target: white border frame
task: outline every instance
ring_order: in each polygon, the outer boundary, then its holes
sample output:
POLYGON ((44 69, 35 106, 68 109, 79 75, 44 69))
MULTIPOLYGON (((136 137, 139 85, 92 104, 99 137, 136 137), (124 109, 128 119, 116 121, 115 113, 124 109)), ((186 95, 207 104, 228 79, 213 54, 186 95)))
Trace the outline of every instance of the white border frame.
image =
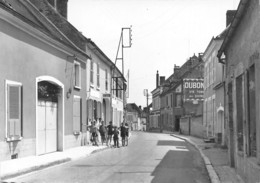
MULTIPOLYGON (((5 126, 6 124, 5 129, 5 137, 7 141, 9 140, 13 140, 11 139, 7 136, 7 132, 8 128, 7 130, 8 116, 7 111, 8 109, 7 110, 8 103, 7 105, 8 101, 8 98, 7 100, 8 93, 7 89, 8 87, 6 86, 11 85, 23 86, 21 82, 18 82, 9 80, 5 80, 5 126)), ((19 140, 23 139, 22 138, 22 136, 21 136, 19 140)), ((23 104, 21 103, 20 103, 21 105, 23 104)), ((22 98, 22 95, 21 96, 22 98)), ((21 98, 20 99, 21 101, 21 98)))
MULTIPOLYGON (((60 130, 62 131, 62 141, 60 142, 58 136, 58 143, 57 147, 58 145, 57 149, 63 151, 65 146, 65 137, 64 114, 64 105, 65 107, 64 98, 64 84, 55 78, 50 76, 40 76, 36 78, 36 84, 35 89, 36 87, 36 102, 35 100, 36 108, 36 129, 35 127, 36 133, 36 139, 35 143, 36 151, 36 155, 39 155, 38 148, 38 113, 38 82, 44 81, 48 81, 57 85, 60 87, 61 87, 62 91, 61 94, 62 112, 61 117, 62 115, 62 129, 58 128, 58 133, 57 131, 58 135, 60 130), (60 144, 62 146, 59 148, 60 144)), ((59 121, 58 122, 59 124, 59 121)))
MULTIPOLYGON (((74 61, 73 69, 74 71, 73 73, 75 78, 75 72, 76 72, 75 67, 75 65, 78 65, 79 67, 79 86, 76 86, 74 85, 74 88, 79 89, 80 91, 81 87, 81 66, 80 62, 74 61)), ((76 78, 73 79, 76 80, 76 78)), ((76 83, 72 83, 74 84, 76 83)))

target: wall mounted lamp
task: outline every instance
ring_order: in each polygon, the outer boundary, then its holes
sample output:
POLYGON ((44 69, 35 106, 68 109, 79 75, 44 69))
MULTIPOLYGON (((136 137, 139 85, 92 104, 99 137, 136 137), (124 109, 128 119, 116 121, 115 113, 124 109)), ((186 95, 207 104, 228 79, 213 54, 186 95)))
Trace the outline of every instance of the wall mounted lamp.
POLYGON ((219 62, 223 64, 227 63, 226 62, 226 57, 224 51, 219 59, 219 62))
POLYGON ((66 94, 66 97, 69 98, 70 98, 72 91, 70 87, 66 94))

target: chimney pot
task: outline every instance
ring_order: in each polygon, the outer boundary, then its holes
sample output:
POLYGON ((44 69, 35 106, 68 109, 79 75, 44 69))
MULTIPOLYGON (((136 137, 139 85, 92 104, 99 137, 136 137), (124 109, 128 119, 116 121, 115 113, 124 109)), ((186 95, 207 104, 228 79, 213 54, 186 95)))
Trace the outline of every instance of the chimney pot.
POLYGON ((234 17, 236 13, 236 10, 228 10, 226 13, 226 27, 232 22, 234 17))
POLYGON ((159 85, 159 73, 157 69, 156 80, 156 89, 159 85))
POLYGON ((165 76, 160 76, 160 85, 162 85, 165 81, 165 76))

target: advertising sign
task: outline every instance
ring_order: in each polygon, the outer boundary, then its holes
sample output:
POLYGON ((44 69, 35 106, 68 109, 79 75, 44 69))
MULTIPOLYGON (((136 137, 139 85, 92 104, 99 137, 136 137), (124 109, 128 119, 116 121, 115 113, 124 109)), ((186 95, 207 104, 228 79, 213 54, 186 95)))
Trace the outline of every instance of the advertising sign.
POLYGON ((198 101, 203 100, 204 90, 204 80, 202 79, 184 79, 183 82, 184 99, 186 101, 198 101))

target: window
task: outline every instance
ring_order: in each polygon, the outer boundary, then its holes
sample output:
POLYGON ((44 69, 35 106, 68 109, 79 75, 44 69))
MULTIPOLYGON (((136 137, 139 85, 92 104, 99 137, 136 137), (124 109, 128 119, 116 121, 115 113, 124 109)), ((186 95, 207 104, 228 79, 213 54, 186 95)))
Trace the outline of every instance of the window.
POLYGON ((74 87, 80 89, 81 87, 81 76, 80 63, 78 62, 74 62, 74 87))
POLYGON ((243 96, 242 98, 243 93, 242 78, 243 80, 242 75, 236 78, 236 99, 237 117, 237 133, 238 149, 239 151, 243 151, 243 100, 242 102, 243 96))
POLYGON ((247 85, 248 103, 248 119, 249 141, 249 156, 253 156, 256 157, 256 100, 255 81, 255 67, 254 65, 249 68, 247 85))
POLYGON ((74 96, 73 103, 73 133, 75 134, 79 134, 79 133, 81 130, 81 98, 78 96, 74 96))
POLYGON ((203 103, 203 125, 206 126, 207 122, 207 99, 205 99, 203 103))
POLYGON ((6 135, 7 141, 14 140, 19 140, 22 136, 22 84, 20 83, 15 82, 11 81, 6 81, 6 135))
POLYGON ((97 65, 97 86, 99 89, 100 85, 100 68, 98 63, 97 65))
POLYGON ((171 93, 171 107, 173 107, 173 95, 171 93))
POLYGON ((105 73, 105 90, 108 90, 108 72, 106 68, 105 73))
POLYGON ((176 97, 175 103, 175 107, 181 107, 181 94, 176 94, 175 98, 176 97))
POLYGON ((92 60, 90 63, 90 83, 93 84, 94 84, 94 64, 92 60))

